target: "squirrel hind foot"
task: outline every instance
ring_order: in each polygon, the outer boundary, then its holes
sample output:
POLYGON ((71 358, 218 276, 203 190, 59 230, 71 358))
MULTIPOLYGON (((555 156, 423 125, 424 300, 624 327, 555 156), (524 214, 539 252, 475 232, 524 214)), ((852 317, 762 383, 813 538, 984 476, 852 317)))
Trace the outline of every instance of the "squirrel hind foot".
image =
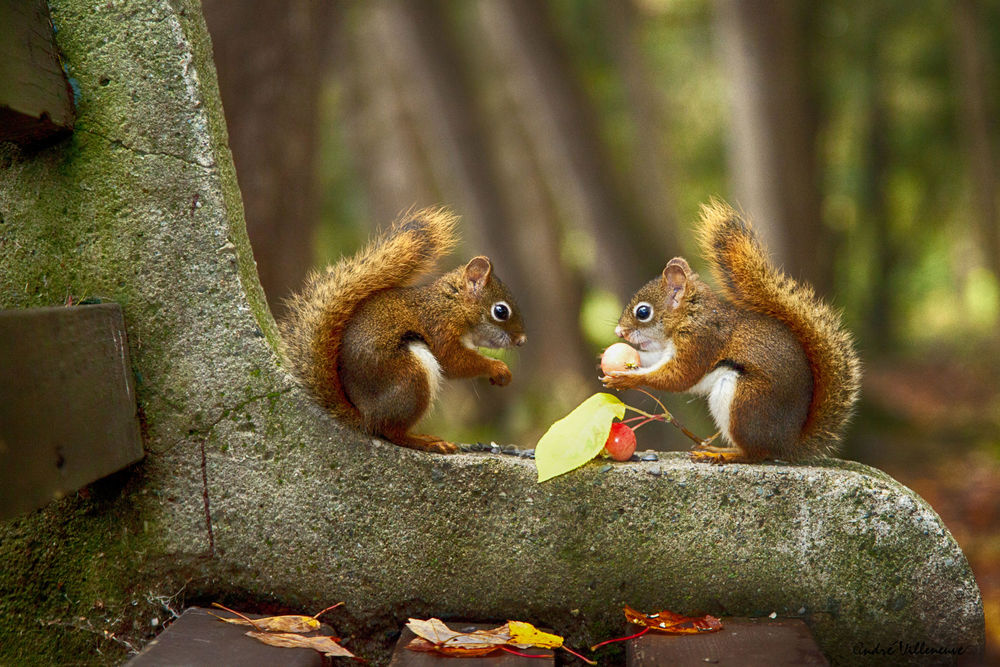
POLYGON ((391 442, 397 445, 422 451, 444 454, 450 454, 458 452, 458 446, 455 444, 437 437, 429 435, 402 433, 404 434, 395 434, 384 436, 391 442))
POLYGON ((759 462, 761 459, 751 457, 746 455, 741 449, 736 447, 726 448, 708 446, 689 453, 690 460, 697 463, 707 463, 713 465, 722 465, 734 463, 752 463, 759 462))

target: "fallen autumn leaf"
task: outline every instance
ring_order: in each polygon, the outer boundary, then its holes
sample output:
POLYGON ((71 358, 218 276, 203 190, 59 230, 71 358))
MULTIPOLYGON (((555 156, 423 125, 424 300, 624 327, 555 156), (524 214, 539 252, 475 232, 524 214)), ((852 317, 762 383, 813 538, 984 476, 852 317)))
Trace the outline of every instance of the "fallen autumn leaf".
POLYGON ((350 651, 336 643, 333 638, 325 636, 309 636, 293 633, 248 631, 246 634, 268 645, 285 648, 309 648, 320 652, 327 656, 336 657, 356 657, 350 651))

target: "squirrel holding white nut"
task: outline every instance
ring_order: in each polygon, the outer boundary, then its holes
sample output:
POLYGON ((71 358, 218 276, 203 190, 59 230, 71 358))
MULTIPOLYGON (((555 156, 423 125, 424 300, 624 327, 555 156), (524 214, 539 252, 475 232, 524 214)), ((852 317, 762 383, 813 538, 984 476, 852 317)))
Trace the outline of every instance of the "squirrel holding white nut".
POLYGON ((661 275, 635 293, 622 315, 615 333, 639 349, 639 368, 612 372, 602 378, 607 388, 626 389, 641 386, 672 392, 689 392, 706 396, 711 414, 728 446, 718 447, 705 444, 691 454, 693 460, 715 463, 756 462, 768 459, 791 461, 833 453, 850 418, 859 394, 861 367, 851 336, 842 325, 839 314, 820 300, 809 287, 793 280, 772 266, 747 219, 721 202, 713 202, 702 209, 700 244, 720 290, 717 294, 679 257, 669 260, 661 275))

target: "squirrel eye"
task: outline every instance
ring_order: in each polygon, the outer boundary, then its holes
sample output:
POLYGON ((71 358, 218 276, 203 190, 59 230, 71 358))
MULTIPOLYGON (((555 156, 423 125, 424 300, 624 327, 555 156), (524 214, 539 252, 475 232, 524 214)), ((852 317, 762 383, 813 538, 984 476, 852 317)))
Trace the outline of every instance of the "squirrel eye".
POLYGON ((501 301, 493 304, 491 308, 491 314, 494 320, 499 322, 503 322, 509 319, 511 312, 509 305, 505 302, 501 301))
POLYGON ((641 322, 647 322, 651 320, 653 315, 653 307, 648 303, 642 302, 637 304, 633 311, 637 320, 641 322))

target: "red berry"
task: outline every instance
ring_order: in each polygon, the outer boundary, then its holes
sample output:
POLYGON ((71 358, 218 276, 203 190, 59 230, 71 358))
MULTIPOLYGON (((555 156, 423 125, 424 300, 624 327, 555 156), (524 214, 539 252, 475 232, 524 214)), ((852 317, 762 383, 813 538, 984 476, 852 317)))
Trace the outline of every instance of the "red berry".
POLYGON ((610 432, 605 444, 605 448, 612 458, 618 461, 628 461, 636 450, 636 438, 633 429, 629 426, 620 422, 616 422, 611 425, 610 432))

